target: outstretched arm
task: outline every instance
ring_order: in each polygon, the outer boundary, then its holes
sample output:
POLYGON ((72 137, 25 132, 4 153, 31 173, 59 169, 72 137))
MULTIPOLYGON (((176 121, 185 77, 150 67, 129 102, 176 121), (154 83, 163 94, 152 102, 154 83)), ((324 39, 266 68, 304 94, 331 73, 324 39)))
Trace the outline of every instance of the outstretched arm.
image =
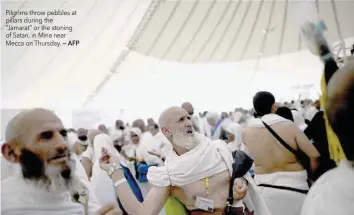
MULTIPOLYGON (((168 197, 169 197, 170 189, 169 187, 157 188, 159 187, 153 187, 149 192, 143 203, 140 203, 136 198, 129 187, 128 183, 124 183, 116 187, 116 192, 124 208, 129 214, 140 215, 155 215, 159 213, 163 207, 168 197)), ((113 182, 119 181, 120 179, 124 178, 123 171, 118 171, 112 175, 113 182)))
MULTIPOLYGON (((122 169, 118 169, 111 176, 113 183, 116 183, 116 192, 124 208, 129 214, 140 215, 155 215, 159 213, 163 207, 170 193, 170 187, 162 187, 164 188, 153 187, 149 192, 143 203, 140 203, 136 198, 127 182, 123 182, 125 178, 122 169)), ((100 165, 103 170, 108 170, 115 163, 120 163, 119 158, 115 157, 110 157, 106 154, 106 159, 101 159, 100 165)))

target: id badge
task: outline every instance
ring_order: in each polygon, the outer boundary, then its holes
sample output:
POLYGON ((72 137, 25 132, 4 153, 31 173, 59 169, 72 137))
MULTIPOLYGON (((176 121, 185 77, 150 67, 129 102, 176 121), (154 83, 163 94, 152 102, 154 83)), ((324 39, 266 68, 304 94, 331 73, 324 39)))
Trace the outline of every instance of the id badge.
POLYGON ((208 199, 201 197, 197 196, 199 197, 196 197, 195 206, 197 208, 205 211, 212 212, 213 212, 214 208, 214 205, 213 200, 209 199, 208 199))

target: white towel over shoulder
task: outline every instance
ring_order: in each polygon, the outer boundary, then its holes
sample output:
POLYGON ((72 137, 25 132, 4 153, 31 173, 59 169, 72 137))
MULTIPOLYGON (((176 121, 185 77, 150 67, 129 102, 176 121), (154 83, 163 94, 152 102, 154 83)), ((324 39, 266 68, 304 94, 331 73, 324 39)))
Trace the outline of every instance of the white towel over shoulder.
MULTIPOLYGON (((186 153, 180 156, 173 152, 168 156, 165 162, 165 166, 157 167, 150 167, 147 176, 150 183, 157 187, 176 186, 182 186, 189 184, 207 177, 210 177, 226 170, 228 170, 231 176, 233 169, 232 170, 233 158, 231 152, 224 141, 219 140, 213 141, 203 135, 195 134, 200 142, 198 146, 186 153)), ((244 177, 248 180, 249 184, 248 188, 248 192, 244 200, 244 202, 250 209, 255 211, 255 215, 270 215, 270 214, 260 194, 256 185, 250 175, 246 174, 244 177)))

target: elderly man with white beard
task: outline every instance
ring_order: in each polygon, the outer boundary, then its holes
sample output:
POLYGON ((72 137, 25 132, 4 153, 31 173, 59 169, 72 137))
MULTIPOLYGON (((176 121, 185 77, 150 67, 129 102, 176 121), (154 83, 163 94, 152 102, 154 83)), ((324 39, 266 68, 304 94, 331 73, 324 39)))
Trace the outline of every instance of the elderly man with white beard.
POLYGON ((1 214, 12 215, 18 215, 22 214, 39 215, 55 214, 60 215, 64 214, 69 215, 94 215, 99 214, 103 215, 113 214, 115 210, 117 215, 121 214, 118 208, 111 205, 102 208, 93 194, 87 180, 77 175, 85 174, 83 169, 79 170, 77 169, 80 165, 79 161, 69 157, 70 153, 68 149, 67 133, 60 119, 52 112, 48 110, 38 108, 24 111, 13 118, 8 125, 6 131, 6 142, 2 147, 2 154, 9 162, 19 166, 19 171, 13 176, 8 178, 1 183, 2 188, 1 209, 1 214))
MULTIPOLYGON (((153 186, 142 203, 138 202, 124 179, 123 172, 118 164, 122 159, 105 152, 101 159, 101 167, 111 177, 123 206, 129 214, 140 215, 155 215, 160 211, 169 197, 172 196, 178 199, 191 213, 191 215, 219 215, 223 214, 229 194, 229 188, 232 170, 233 157, 225 142, 221 141, 212 141, 204 136, 195 132, 192 125, 189 114, 183 109, 179 107, 171 107, 163 112, 160 117, 159 122, 162 132, 172 144, 174 150, 167 156, 164 167, 150 167, 148 173, 148 180, 153 186)), ((233 196, 238 200, 245 198, 244 201, 247 206, 252 212, 245 211, 240 214, 244 214, 267 215, 270 214, 254 183, 248 174, 241 178, 237 178, 233 187, 233 196)))

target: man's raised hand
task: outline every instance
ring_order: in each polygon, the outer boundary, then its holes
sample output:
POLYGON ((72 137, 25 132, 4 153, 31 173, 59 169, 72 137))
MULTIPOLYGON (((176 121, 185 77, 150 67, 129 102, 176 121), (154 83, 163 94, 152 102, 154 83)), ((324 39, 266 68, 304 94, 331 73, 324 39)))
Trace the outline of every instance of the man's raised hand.
POLYGON ((108 171, 110 167, 111 167, 113 163, 119 164, 120 162, 119 158, 108 153, 108 150, 104 148, 102 148, 102 152, 101 150, 102 155, 99 161, 100 165, 100 168, 103 170, 108 171))

